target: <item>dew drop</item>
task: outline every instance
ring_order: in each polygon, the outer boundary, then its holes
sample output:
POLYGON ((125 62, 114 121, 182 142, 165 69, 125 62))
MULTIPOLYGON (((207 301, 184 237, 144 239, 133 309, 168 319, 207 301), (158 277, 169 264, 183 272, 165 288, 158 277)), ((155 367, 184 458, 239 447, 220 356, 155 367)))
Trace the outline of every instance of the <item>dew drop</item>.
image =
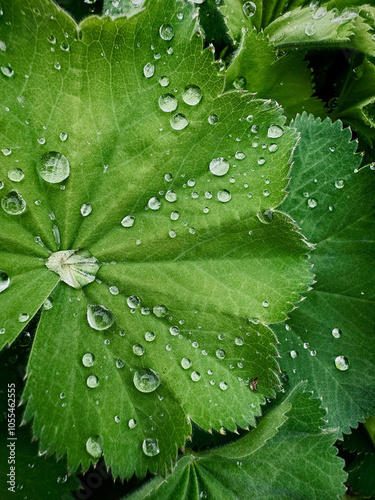
POLYGON ((223 359, 224 359, 226 354, 224 350, 222 349, 217 349, 216 354, 217 358, 222 360, 223 359))
POLYGON ((116 423, 119 423, 121 419, 120 418, 117 414, 114 418, 114 419, 116 423))
POLYGON ((245 153, 244 153, 241 151, 236 151, 235 156, 236 159, 238 160, 242 160, 246 157, 245 153))
POLYGON ((6 66, 3 66, 0 68, 3 75, 7 77, 12 77, 14 75, 14 71, 11 67, 10 65, 6 66))
POLYGON ((217 197, 219 201, 225 203, 230 201, 231 199, 231 194, 228 190, 224 189, 218 192, 217 197))
POLYGON ((93 354, 91 353, 85 353, 82 358, 82 363, 85 367, 89 367, 93 366, 95 362, 95 358, 93 354))
POLYGON ((167 93, 160 96, 158 101, 160 109, 165 112, 172 112, 176 110, 178 106, 178 102, 177 98, 173 95, 169 93, 167 93))
POLYGON ((162 24, 164 25, 160 26, 159 31, 160 36, 163 40, 168 41, 172 40, 174 36, 174 31, 171 25, 167 24, 162 24))
POLYGON ((209 115, 208 120, 209 124, 212 125, 216 125, 218 123, 219 119, 218 115, 214 114, 210 114, 212 115, 209 115))
POLYGON ((70 167, 69 162, 65 156, 58 152, 52 151, 44 154, 39 161, 37 169, 39 174, 41 178, 47 182, 52 183, 59 183, 69 177, 70 171, 70 167))
POLYGON ((243 12, 245 16, 250 17, 254 16, 256 12, 257 8, 255 3, 251 1, 248 1, 243 4, 243 12))
POLYGON ((158 317, 165 317, 168 312, 168 309, 163 305, 158 305, 153 308, 153 314, 158 317))
POLYGON ((335 187, 339 189, 343 188, 344 186, 344 180, 336 180, 335 183, 335 187))
POLYGON ((61 141, 64 142, 67 140, 68 136, 69 135, 65 132, 61 132, 59 136, 61 141))
POLYGON ((122 369, 124 366, 124 361, 121 359, 117 359, 115 365, 116 363, 116 368, 118 369, 122 369))
POLYGON ((277 151, 278 147, 278 145, 274 143, 272 143, 268 148, 269 152, 273 153, 277 151))
POLYGON ((25 176, 23 170, 19 168, 14 168, 8 172, 8 178, 13 182, 20 182, 25 176))
POLYGON ((177 195, 174 191, 170 190, 168 190, 165 195, 165 199, 169 202, 175 202, 177 199, 177 195))
POLYGON ((82 216, 85 217, 91 214, 92 210, 92 207, 90 203, 85 203, 81 206, 80 211, 82 216))
POLYGON ((148 206, 150 209, 155 211, 160 209, 161 205, 161 201, 156 197, 151 197, 148 202, 148 206))
POLYGON ((10 278, 9 277, 5 271, 0 270, 0 292, 1 292, 5 290, 9 287, 10 282, 10 278))
POLYGON ((309 198, 307 202, 308 206, 311 208, 315 208, 318 204, 317 200, 314 198, 309 198))
POLYGON ((236 345, 238 346, 242 346, 244 343, 244 339, 241 337, 236 337, 235 342, 236 345))
POLYGON ((130 215, 126 216, 122 219, 121 224, 124 227, 131 227, 133 226, 135 221, 135 217, 130 215))
POLYGON ((323 18, 327 13, 327 8, 325 7, 317 7, 312 14, 312 18, 316 20, 319 19, 323 18))
POLYGON ((211 173, 217 176, 221 176, 225 175, 228 171, 230 167, 230 165, 227 159, 223 157, 220 157, 212 159, 209 165, 209 169, 211 173))
POLYGON ((159 376, 157 372, 150 368, 143 368, 136 371, 134 375, 133 380, 136 389, 143 393, 149 393, 155 391, 159 386, 161 382, 159 376))
POLYGON ((309 23, 307 24, 306 25, 304 31, 307 36, 312 36, 316 33, 316 29, 314 24, 313 23, 309 23))
POLYGON ((25 313, 21 313, 18 318, 18 321, 22 323, 23 323, 29 320, 30 316, 29 314, 25 313))
POLYGON ((294 360, 298 355, 297 351, 293 350, 291 352, 290 350, 290 355, 294 360))
POLYGON ((86 445, 86 449, 89 454, 93 457, 95 458, 99 458, 102 454, 102 438, 98 436, 94 436, 96 437, 91 437, 87 440, 86 445))
POLYGON ((186 369, 185 370, 191 367, 192 363, 190 359, 184 357, 184 358, 181 359, 181 364, 182 368, 186 369))
POLYGON ((145 340, 149 342, 153 341, 155 338, 155 334, 156 333, 152 332, 149 331, 145 333, 145 340))
POLYGON ((115 318, 111 310, 106 307, 102 305, 88 305, 87 310, 87 319, 89 324, 93 329, 98 330, 103 330, 107 329, 111 327, 115 321, 115 318))
POLYGON ((340 371, 344 371, 348 369, 349 368, 349 364, 348 360, 345 356, 341 355, 335 358, 335 364, 336 368, 340 370, 340 371))
POLYGON ((180 215, 178 211, 173 211, 170 216, 170 219, 173 220, 178 220, 180 215))
POLYGON ((2 148, 1 150, 4 156, 9 156, 12 152, 13 151, 9 148, 2 148))
POLYGON ((227 390, 228 386, 226 382, 222 381, 219 385, 220 389, 224 391, 227 390))
POLYGON ((194 85, 188 85, 184 90, 182 94, 182 98, 185 103, 191 106, 197 105, 200 102, 202 98, 202 92, 200 88, 198 86, 194 85))
POLYGON ((98 376, 93 375, 89 375, 86 381, 88 387, 91 388, 95 388, 99 385, 99 381, 97 377, 98 376))
POLYGON ((111 286, 110 285, 109 290, 112 295, 117 295, 119 293, 119 289, 115 286, 111 286))
POLYGON ((179 114, 176 114, 171 118, 170 123, 171 127, 175 130, 182 130, 188 126, 189 122, 185 115, 181 113, 177 113, 179 114))
POLYGON ((5 42, 0 40, 0 50, 4 52, 6 51, 6 44, 5 42))
POLYGON ((178 335, 180 332, 180 330, 178 326, 175 325, 170 327, 170 333, 174 336, 178 335))
POLYGON ((143 441, 142 445, 142 449, 145 455, 149 457, 153 457, 159 454, 160 452, 159 443, 158 445, 158 440, 154 438, 147 438, 143 441))
POLYGON ((3 210, 10 215, 19 215, 26 211, 26 203, 21 194, 16 191, 12 191, 1 199, 1 205, 3 210))
POLYGON ((143 73, 146 78, 150 78, 154 75, 155 71, 155 66, 151 63, 150 62, 146 64, 143 69, 143 73))
POLYGON ((201 376, 199 372, 195 371, 194 370, 191 374, 191 379, 195 382, 199 381, 201 378, 201 376))
POLYGON ((159 78, 159 84, 163 87, 167 87, 169 84, 169 78, 166 76, 162 76, 164 77, 159 78))
POLYGON ((337 328, 334 328, 331 333, 332 333, 332 336, 337 339, 341 337, 341 330, 337 328))
POLYGON ((140 306, 141 302, 139 298, 140 297, 134 296, 136 295, 132 295, 127 298, 127 305, 132 309, 138 308, 140 306))
POLYGON ((140 344, 134 344, 133 347, 133 353, 138 356, 142 356, 144 353, 144 347, 140 344))
POLYGON ((134 419, 130 419, 128 422, 128 427, 131 429, 135 428, 137 424, 136 420, 134 419))
POLYGON ((262 306, 266 308, 270 307, 269 306, 269 302, 265 300, 265 301, 262 302, 262 306))
POLYGON ((233 82, 233 84, 234 88, 238 90, 243 90, 246 86, 247 82, 246 78, 242 76, 237 76, 233 82))
POLYGON ((270 138, 278 138, 282 136, 284 132, 282 128, 280 126, 273 124, 268 128, 267 135, 270 138))

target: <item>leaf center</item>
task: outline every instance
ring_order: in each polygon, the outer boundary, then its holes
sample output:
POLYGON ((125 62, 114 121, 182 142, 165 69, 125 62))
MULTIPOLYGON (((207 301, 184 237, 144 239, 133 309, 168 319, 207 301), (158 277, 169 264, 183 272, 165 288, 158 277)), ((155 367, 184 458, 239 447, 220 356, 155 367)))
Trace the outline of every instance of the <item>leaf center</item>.
POLYGON ((98 260, 87 250, 82 248, 80 249, 54 252, 49 258, 46 263, 47 268, 53 271, 59 275, 62 281, 74 288, 78 289, 92 282, 93 282, 100 267, 98 260))

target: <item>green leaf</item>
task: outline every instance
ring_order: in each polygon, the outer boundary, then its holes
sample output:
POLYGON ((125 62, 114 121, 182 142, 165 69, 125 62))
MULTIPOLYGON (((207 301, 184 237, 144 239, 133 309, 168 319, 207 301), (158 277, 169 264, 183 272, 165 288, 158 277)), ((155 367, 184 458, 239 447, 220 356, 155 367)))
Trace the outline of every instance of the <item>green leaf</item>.
POLYGON ((359 455, 352 463, 348 469, 348 477, 347 484, 352 487, 354 492, 361 495, 361 498, 373 498, 375 494, 375 480, 373 472, 375 467, 375 453, 372 453, 364 455, 359 455))
POLYGON ((244 498, 244 492, 251 493, 251 498, 258 499, 291 498, 308 498, 331 499, 344 492, 343 482, 346 478, 342 469, 343 461, 337 457, 333 444, 335 437, 331 434, 322 433, 320 427, 323 412, 319 407, 318 402, 302 391, 303 385, 291 392, 286 400, 265 416, 256 428, 237 442, 199 454, 188 454, 179 461, 171 476, 164 480, 159 477, 152 480, 129 498, 133 500, 145 498, 147 494, 151 498, 244 498))
POLYGON ((103 14, 112 16, 110 17, 122 16, 131 17, 141 11, 143 7, 147 0, 104 0, 103 5, 103 14))
POLYGON ((374 250, 374 200, 373 193, 375 178, 374 171, 368 167, 357 170, 362 157, 355 153, 357 143, 351 140, 350 129, 343 129, 340 122, 333 123, 328 119, 322 121, 305 114, 296 118, 294 125, 301 134, 301 138, 295 151, 293 175, 289 188, 290 195, 281 207, 297 220, 303 231, 316 246, 311 258, 314 265, 316 284, 298 309, 292 312, 286 325, 276 325, 275 330, 280 341, 281 365, 288 374, 292 387, 301 380, 308 379, 310 388, 322 399, 324 407, 328 409, 326 427, 335 429, 338 434, 346 433, 367 415, 375 410, 373 365, 375 361, 374 341, 370 333, 374 328, 374 317, 373 313, 375 292, 370 260, 374 250))
POLYGON ((306 256, 309 247, 289 217, 275 210, 285 196, 291 151, 298 136, 286 126, 281 107, 234 92, 222 95, 224 80, 217 73, 210 50, 202 51, 202 38, 196 35, 195 9, 190 3, 156 2, 132 18, 88 18, 79 25, 48 0, 17 0, 5 7, 0 35, 6 46, 2 60, 1 89, 7 108, 0 109, 2 149, 8 148, 1 158, 2 206, 9 209, 8 193, 17 189, 16 206, 22 196, 27 209, 14 216, 1 209, 0 237, 6 242, 10 286, 2 292, 6 307, 1 310, 0 325, 13 318, 4 335, 4 342, 11 342, 20 331, 19 314, 27 313, 31 318, 53 290, 39 323, 27 371, 25 420, 33 419, 33 429, 43 451, 67 456, 69 470, 86 469, 102 455, 116 477, 144 476, 148 470, 164 474, 191 432, 191 419, 205 429, 254 425, 266 397, 273 397, 280 386, 274 334, 266 324, 285 319, 285 312, 295 306, 312 278, 306 256), (37 279, 27 288, 28 269, 37 269, 37 279), (9 171, 18 167, 25 175, 18 183, 9 171), (16 291, 17 272, 26 278, 16 291), (250 384, 258 376, 258 391, 250 390, 250 384))
POLYGON ((300 51, 278 57, 275 50, 262 33, 253 30, 245 32, 241 40, 240 46, 226 72, 226 89, 237 87, 244 77, 246 81, 243 88, 257 95, 257 97, 270 98, 277 100, 282 106, 287 116, 291 119, 302 110, 318 114, 324 114, 323 105, 317 99, 312 97, 314 91, 311 78, 311 73, 304 59, 304 54, 300 51), (296 74, 296 67, 300 68, 296 74))

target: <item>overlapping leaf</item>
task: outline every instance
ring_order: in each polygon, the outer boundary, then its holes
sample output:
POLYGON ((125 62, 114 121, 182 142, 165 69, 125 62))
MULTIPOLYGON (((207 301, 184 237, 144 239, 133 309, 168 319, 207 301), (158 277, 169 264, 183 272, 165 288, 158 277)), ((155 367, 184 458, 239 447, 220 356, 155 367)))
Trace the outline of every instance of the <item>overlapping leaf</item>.
POLYGON ((281 343, 282 365, 289 375, 292 386, 302 379, 308 379, 310 388, 321 398, 327 410, 327 428, 334 428, 338 434, 346 432, 375 409, 374 386, 374 286, 372 259, 374 248, 374 193, 375 171, 367 166, 358 171, 361 158, 359 154, 355 154, 357 143, 351 140, 350 129, 343 129, 340 122, 323 121, 304 115, 295 120, 294 125, 301 133, 301 139, 296 149, 293 175, 290 186, 290 195, 282 206, 287 211, 298 221, 305 233, 316 246, 312 258, 316 275, 316 284, 300 308, 292 313, 286 325, 276 326, 276 332, 281 343))
POLYGON ((169 498, 185 499, 190 498, 244 499, 250 497, 256 499, 297 498, 332 499, 346 491, 342 484, 345 479, 345 474, 342 469, 343 461, 335 456, 336 452, 332 445, 335 439, 334 435, 322 433, 320 427, 323 412, 319 407, 318 402, 302 391, 303 385, 293 391, 286 400, 264 417, 258 427, 236 442, 223 447, 198 454, 188 454, 179 461, 171 476, 164 480, 158 476, 130 497, 131 499, 152 498, 156 499, 169 498))
MULTIPOLYGON (((16 216, 2 210, 0 230, 4 248, 3 270, 10 276, 10 285, 0 294, 6 306, 0 310, 0 327, 5 326, 4 343, 12 341, 54 289, 43 311, 30 358, 24 398, 27 402, 25 419, 33 418, 33 430, 43 452, 67 453, 69 469, 86 468, 102 454, 115 475, 129 476, 168 468, 190 431, 190 418, 205 428, 224 426, 231 430, 254 423, 266 396, 272 396, 279 386, 274 335, 265 324, 283 320, 311 279, 306 258, 307 245, 287 216, 273 209, 284 199, 291 151, 297 139, 294 130, 286 128, 280 107, 235 92, 222 95, 223 79, 217 75, 210 51, 202 51, 202 39, 195 35, 194 6, 183 2, 158 2, 130 19, 88 18, 79 25, 47 0, 15 1, 4 9, 0 32, 7 50, 1 52, 2 90, 6 107, 1 109, 1 131, 3 198, 16 189, 26 202, 26 211, 16 216), (84 255, 82 247, 101 263, 97 281, 77 290, 59 281, 59 276, 44 266, 50 251, 78 250, 75 255, 84 255), (59 183, 47 183, 37 171, 49 151, 56 162, 63 154, 70 163, 70 177, 59 183), (87 315, 94 305, 108 328, 98 331, 92 317, 89 325, 87 315), (142 375, 155 383, 149 393, 137 381, 142 375), (12 169, 21 168, 25 176, 17 183, 12 169), (251 381, 258 376, 258 392, 249 390, 251 381)), ((74 272, 81 277, 86 265, 79 261, 74 272)))

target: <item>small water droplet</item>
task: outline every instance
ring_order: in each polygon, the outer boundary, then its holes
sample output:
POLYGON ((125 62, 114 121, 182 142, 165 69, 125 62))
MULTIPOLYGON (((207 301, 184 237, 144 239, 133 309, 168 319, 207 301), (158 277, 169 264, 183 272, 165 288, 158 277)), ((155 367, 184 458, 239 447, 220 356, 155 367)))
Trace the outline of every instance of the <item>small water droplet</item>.
POLYGON ((138 308, 140 306, 141 302, 139 298, 135 295, 132 295, 127 298, 127 305, 132 309, 138 308))
POLYGON ((97 377, 98 376, 93 375, 89 375, 86 381, 88 387, 91 388, 95 388, 99 385, 99 381, 97 377))
POLYGON ((199 372, 195 371, 194 370, 191 374, 191 379, 195 382, 199 381, 201 378, 201 376, 199 372))
POLYGON ((158 305, 153 308, 153 314, 158 317, 164 317, 167 315, 168 311, 168 309, 163 305, 158 305))
POLYGON ((103 330, 107 329, 111 327, 115 321, 115 318, 111 310, 106 307, 102 305, 87 305, 87 319, 89 324, 93 329, 98 330, 103 330))
POLYGON ((297 357, 298 355, 297 351, 293 350, 291 352, 290 350, 290 355, 293 359, 297 357))
POLYGON ((316 29, 314 23, 307 23, 304 30, 305 34, 310 37, 311 36, 312 36, 316 33, 316 29))
POLYGON ((317 200, 314 198, 309 198, 307 201, 308 206, 311 208, 315 208, 318 204, 317 200))
POLYGON ((224 391, 227 390, 228 386, 226 382, 222 381, 219 385, 220 389, 224 391))
POLYGON ((85 217, 86 217, 91 214, 92 210, 92 207, 90 203, 85 203, 81 206, 80 211, 82 216, 85 217))
POLYGON ((61 64, 59 62, 55 62, 54 65, 54 67, 56 70, 60 70, 61 68, 61 64))
POLYGON ((43 145, 47 142, 46 141, 45 137, 39 137, 41 138, 37 138, 37 142, 41 145, 43 145))
POLYGON ((52 44, 56 44, 56 39, 53 35, 49 35, 47 38, 48 42, 52 44))
POLYGON ((150 368, 142 368, 136 371, 133 378, 133 382, 137 390, 143 393, 149 393, 155 391, 159 386, 161 382, 159 375, 157 372, 150 368))
POLYGON ((178 102, 177 98, 173 95, 169 93, 160 96, 158 101, 160 109, 165 112, 172 112, 176 110, 178 106, 178 102))
POLYGON ((251 1, 248 1, 243 4, 243 12, 245 16, 250 17, 254 16, 256 12, 257 8, 256 4, 255 3, 251 1))
POLYGON ((171 127, 175 130, 182 130, 188 126, 189 122, 185 115, 181 113, 177 113, 179 114, 176 114, 171 118, 170 123, 171 127))
POLYGON ((25 176, 25 175, 22 169, 18 168, 13 168, 15 169, 11 169, 8 173, 8 178, 13 182, 20 182, 25 176))
POLYGON ((224 359, 226 354, 224 350, 222 349, 217 349, 216 354, 217 358, 222 359, 220 360, 224 359))
POLYGON ((18 321, 22 323, 23 323, 29 320, 30 316, 29 314, 25 313, 21 313, 18 318, 18 321))
POLYGON ((140 344, 134 344, 133 347, 133 353, 138 356, 142 356, 144 353, 144 347, 140 344))
POLYGON ((238 90, 242 90, 246 87, 247 81, 245 77, 241 76, 237 76, 233 82, 233 84, 234 88, 238 90))
POLYGON ((4 52, 6 51, 6 44, 5 42, 0 40, 0 50, 4 52))
POLYGON ((155 211, 160 209, 161 205, 161 201, 156 197, 151 197, 148 202, 148 206, 151 210, 155 210, 155 211))
POLYGON ((69 162, 65 156, 58 152, 54 151, 51 151, 44 154, 39 161, 37 168, 39 174, 41 178, 47 182, 52 183, 60 183, 68 177, 70 173, 70 167, 69 162))
POLYGON ((95 362, 95 358, 93 354, 91 353, 85 353, 82 358, 82 363, 85 367, 89 367, 93 366, 95 362))
POLYGON ((269 302, 265 300, 265 301, 262 302, 262 306, 266 308, 270 307, 269 306, 269 302))
POLYGON ((210 114, 212 115, 209 115, 208 120, 209 124, 212 125, 216 125, 218 123, 219 119, 218 115, 214 114, 210 114))
POLYGON ((124 367, 124 361, 121 359, 117 359, 115 365, 116 363, 116 368, 121 369, 124 367))
POLYGON ((180 332, 180 330, 178 326, 175 325, 170 327, 170 333, 174 336, 178 335, 180 332))
POLYGON ((165 199, 169 202, 175 202, 177 199, 177 195, 174 191, 170 190, 168 190, 165 195, 165 199))
POLYGON ((12 77, 14 75, 14 71, 11 67, 10 65, 6 66, 3 66, 0 68, 3 75, 7 77, 12 77))
POLYGON ((344 184, 344 180, 340 179, 341 180, 336 180, 335 183, 335 187, 339 189, 343 188, 345 183, 344 184))
POLYGON ((87 440, 86 445, 86 449, 89 454, 93 457, 95 458, 99 458, 102 454, 102 438, 98 436, 94 436, 96 437, 91 437, 87 440))
POLYGON ((317 20, 323 18, 327 13, 327 8, 325 7, 316 7, 312 14, 312 18, 317 20))
POLYGON ((159 31, 160 36, 163 40, 168 41, 172 40, 174 36, 174 31, 171 25, 167 24, 162 24, 164 25, 160 26, 159 31))
POLYGON ((185 370, 191 367, 192 363, 190 359, 184 357, 184 358, 181 359, 181 365, 185 370))
POLYGON ((278 138, 282 136, 284 132, 282 128, 278 125, 273 124, 268 128, 267 135, 270 138, 278 138))
POLYGON ((331 333, 332 333, 332 336, 337 339, 341 337, 341 330, 337 328, 334 328, 331 333))
POLYGON ((150 78, 154 75, 155 71, 155 67, 154 64, 153 64, 149 62, 149 63, 146 64, 143 69, 143 73, 146 78, 150 78))
POLYGON ((136 420, 134 419, 130 419, 128 422, 128 427, 131 429, 135 428, 137 424, 136 420))
POLYGON ((145 333, 145 340, 149 342, 153 341, 155 338, 155 334, 156 333, 152 332, 149 331, 145 333))
POLYGON ((4 156, 9 156, 12 152, 13 151, 9 148, 2 148, 2 150, 1 150, 4 156))
POLYGON ((0 292, 2 292, 8 288, 10 283, 10 279, 6 272, 1 270, 0 271, 0 292))
POLYGON ((10 215, 19 215, 26 211, 26 203, 21 194, 16 191, 12 191, 1 199, 1 205, 3 210, 10 215))
POLYGON ((164 77, 159 78, 159 84, 163 87, 167 87, 169 84, 169 78, 166 76, 162 76, 164 77))
POLYGON ((131 227, 133 226, 135 221, 135 217, 130 215, 127 215, 122 219, 121 224, 124 227, 131 227))
POLYGON ((223 189, 218 192, 217 197, 219 201, 225 203, 230 201, 231 199, 231 194, 228 190, 224 189, 223 189))
POLYGON ((177 211, 173 211, 170 216, 170 219, 173 220, 178 220, 180 216, 179 212, 177 211))
POLYGON ((184 90, 182 94, 182 98, 185 103, 191 106, 197 105, 200 102, 202 98, 202 92, 200 88, 198 86, 194 85, 188 85, 184 90))
POLYGON ((227 159, 223 157, 220 157, 212 159, 209 165, 209 169, 211 173, 217 176, 221 176, 225 175, 228 171, 230 167, 230 165, 227 159))
POLYGON ((242 160, 246 157, 245 153, 244 153, 241 151, 236 151, 235 156, 236 159, 238 160, 242 160))
POLYGON ((235 342, 236 345, 241 346, 244 344, 244 339, 241 337, 236 337, 235 342))
POLYGON ((336 368, 340 370, 340 371, 344 371, 348 369, 349 368, 349 364, 348 360, 345 356, 341 355, 335 358, 335 364, 336 368))

